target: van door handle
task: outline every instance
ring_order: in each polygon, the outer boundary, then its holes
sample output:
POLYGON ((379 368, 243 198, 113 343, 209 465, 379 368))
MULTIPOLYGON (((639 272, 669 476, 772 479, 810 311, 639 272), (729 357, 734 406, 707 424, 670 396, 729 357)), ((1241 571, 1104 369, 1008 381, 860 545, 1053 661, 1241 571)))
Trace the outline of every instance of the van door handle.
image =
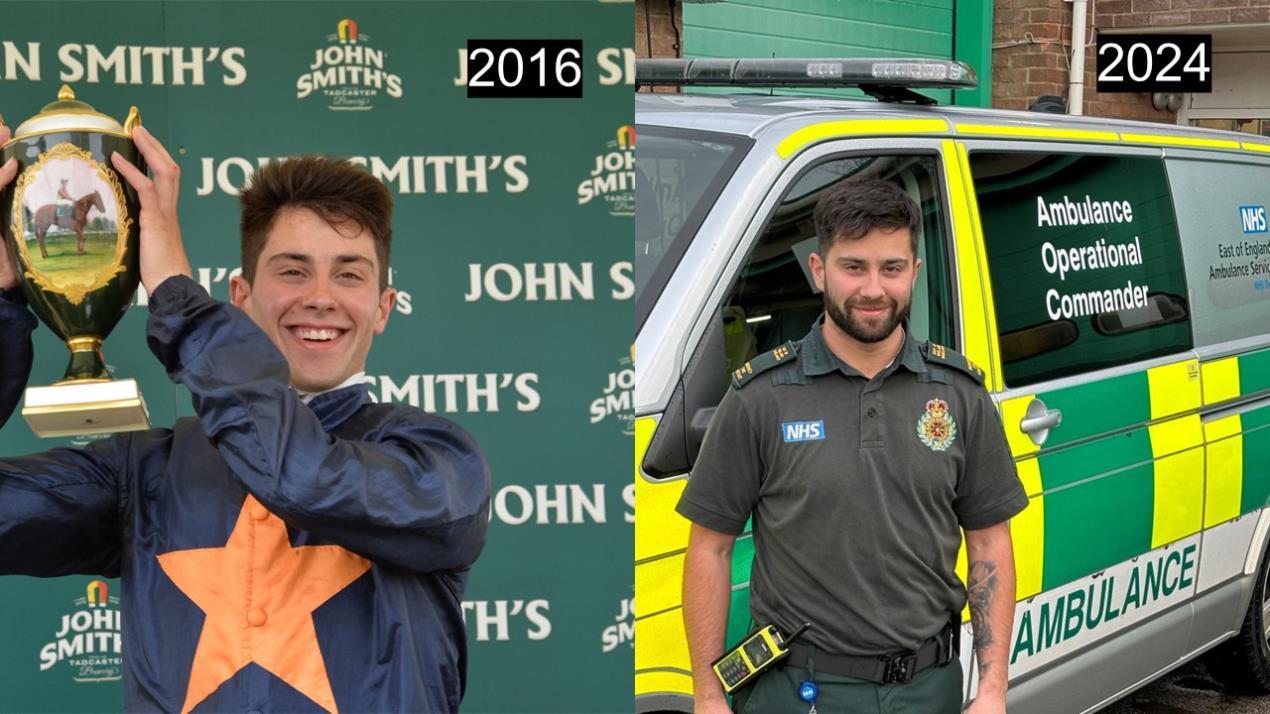
POLYGON ((1043 401, 1038 398, 1034 398, 1027 407, 1024 417, 1020 422, 1020 429, 1029 435, 1033 442, 1039 446, 1046 442, 1050 430, 1061 425, 1062 421, 1062 415, 1061 410, 1051 410, 1047 408, 1043 401))

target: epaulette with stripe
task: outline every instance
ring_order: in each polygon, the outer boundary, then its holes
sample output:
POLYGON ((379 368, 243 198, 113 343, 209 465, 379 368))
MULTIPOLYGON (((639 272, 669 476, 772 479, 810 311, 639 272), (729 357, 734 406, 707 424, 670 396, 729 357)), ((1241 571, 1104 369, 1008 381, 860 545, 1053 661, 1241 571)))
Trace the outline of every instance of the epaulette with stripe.
POLYGON ((953 368, 970 376, 982 385, 985 376, 983 370, 976 365, 961 353, 932 342, 923 342, 920 347, 922 353, 928 362, 953 368))
POLYGON ((732 384, 734 388, 741 388, 756 376, 776 366, 791 361, 797 357, 797 346, 795 342, 789 341, 772 350, 758 355, 744 365, 733 372, 732 384))

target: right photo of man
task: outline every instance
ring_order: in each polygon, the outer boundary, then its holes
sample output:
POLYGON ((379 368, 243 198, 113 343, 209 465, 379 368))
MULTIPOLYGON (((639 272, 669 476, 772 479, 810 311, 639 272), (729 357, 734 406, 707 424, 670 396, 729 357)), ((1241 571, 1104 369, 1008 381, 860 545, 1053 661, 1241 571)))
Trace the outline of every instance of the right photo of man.
POLYGON ((636 3, 635 393, 636 712, 1016 712, 1265 711, 1270 705, 1270 562, 1270 228, 1270 82, 1250 69, 1270 58, 1270 3, 1005 0, 983 4, 835 3, 636 3))

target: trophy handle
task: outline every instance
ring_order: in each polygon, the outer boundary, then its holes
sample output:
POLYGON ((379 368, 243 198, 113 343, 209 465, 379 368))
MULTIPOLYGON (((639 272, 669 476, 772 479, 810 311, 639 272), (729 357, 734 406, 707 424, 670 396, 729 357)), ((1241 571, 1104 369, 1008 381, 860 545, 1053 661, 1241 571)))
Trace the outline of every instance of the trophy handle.
POLYGON ((130 109, 129 113, 123 125, 124 131, 128 136, 131 136, 134 128, 141 125, 141 119, 139 111, 134 104, 130 109))
POLYGON ((105 365, 101 350, 102 340, 97 337, 71 337, 65 341, 71 352, 69 363, 63 378, 59 383, 89 379, 96 380, 110 380, 111 376, 105 365))

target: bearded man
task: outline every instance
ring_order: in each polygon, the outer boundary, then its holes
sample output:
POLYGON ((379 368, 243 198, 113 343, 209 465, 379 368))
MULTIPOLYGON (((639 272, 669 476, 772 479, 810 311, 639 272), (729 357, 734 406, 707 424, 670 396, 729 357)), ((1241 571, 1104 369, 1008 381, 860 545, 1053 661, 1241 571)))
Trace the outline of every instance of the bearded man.
POLYGON ((960 713, 963 675, 958 661, 960 614, 969 596, 980 685, 971 712, 1004 712, 1015 587, 1008 519, 1027 506, 998 414, 982 383, 982 373, 954 350, 915 340, 905 326, 921 261, 917 256, 920 209, 902 189, 884 180, 846 180, 822 193, 814 215, 819 244, 808 262, 817 288, 823 292, 825 311, 802 340, 760 355, 740 370, 714 416, 677 510, 693 523, 684 570, 684 618, 692 658, 696 712, 727 712, 723 691, 710 665, 723 654, 731 586, 732 543, 752 518, 755 553, 749 606, 756 625, 774 624, 787 635, 806 622, 811 627, 794 641, 790 657, 736 693, 735 711, 804 713, 814 711, 960 713), (969 580, 964 586, 954 570, 963 531, 969 560, 969 580))

